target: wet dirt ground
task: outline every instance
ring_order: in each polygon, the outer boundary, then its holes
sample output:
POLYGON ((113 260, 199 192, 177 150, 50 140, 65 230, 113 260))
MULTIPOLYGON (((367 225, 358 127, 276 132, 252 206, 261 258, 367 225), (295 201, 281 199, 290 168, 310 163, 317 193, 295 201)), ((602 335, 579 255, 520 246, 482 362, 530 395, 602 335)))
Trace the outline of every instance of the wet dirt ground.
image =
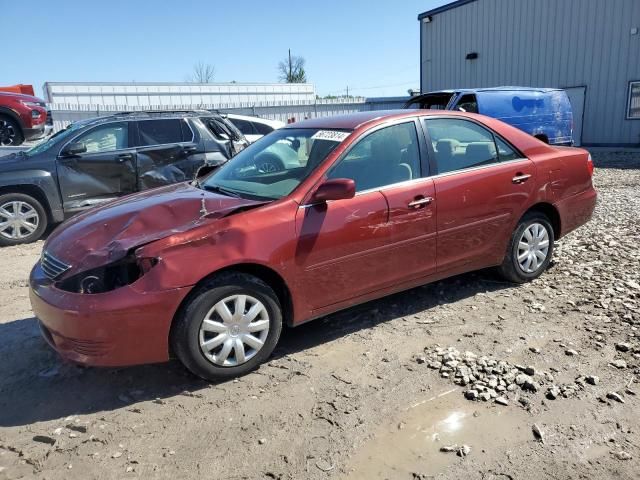
POLYGON ((284 333, 271 362, 243 378, 212 386, 193 377, 177 363, 118 369, 81 368, 61 362, 40 337, 28 300, 27 278, 43 244, 0 249, 0 479, 34 478, 47 479, 205 478, 210 479, 446 479, 640 478, 640 375, 640 159, 636 153, 618 157, 617 168, 598 168, 595 179, 600 196, 594 221, 558 242, 554 264, 540 279, 523 286, 510 285, 488 271, 467 274, 405 292, 327 317, 284 333), (536 391, 506 391, 508 405, 464 398, 467 388, 420 358, 437 345, 535 370, 536 391), (572 385, 569 395, 548 399, 548 388, 572 385), (590 374, 599 378, 595 385, 575 380, 590 374), (533 432, 534 423, 543 436, 544 443, 533 432), (470 447, 462 457, 458 453, 463 445, 470 447))

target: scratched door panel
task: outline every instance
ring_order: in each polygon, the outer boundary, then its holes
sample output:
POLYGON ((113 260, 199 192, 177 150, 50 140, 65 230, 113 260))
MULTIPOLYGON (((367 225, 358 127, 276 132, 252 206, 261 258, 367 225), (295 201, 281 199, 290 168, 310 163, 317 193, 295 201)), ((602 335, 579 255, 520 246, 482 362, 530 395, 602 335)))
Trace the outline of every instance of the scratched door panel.
POLYGON ((387 253, 391 235, 388 219, 388 211, 386 199, 378 190, 358 195, 350 199, 335 201, 299 208, 296 218, 296 226, 298 237, 295 259, 298 276, 308 307, 312 310, 336 303, 349 298, 375 290, 388 280, 390 263, 387 253))

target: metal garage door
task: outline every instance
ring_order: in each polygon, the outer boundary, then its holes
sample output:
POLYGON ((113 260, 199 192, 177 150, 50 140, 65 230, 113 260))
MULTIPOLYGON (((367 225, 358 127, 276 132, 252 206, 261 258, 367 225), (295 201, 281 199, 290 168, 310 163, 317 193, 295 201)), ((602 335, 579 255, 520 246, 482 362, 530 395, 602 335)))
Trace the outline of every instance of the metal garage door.
POLYGON ((586 89, 584 86, 578 86, 576 87, 572 87, 564 88, 569 98, 572 107, 574 128, 573 129, 573 133, 574 145, 578 146, 582 144, 582 132, 584 108, 586 89))

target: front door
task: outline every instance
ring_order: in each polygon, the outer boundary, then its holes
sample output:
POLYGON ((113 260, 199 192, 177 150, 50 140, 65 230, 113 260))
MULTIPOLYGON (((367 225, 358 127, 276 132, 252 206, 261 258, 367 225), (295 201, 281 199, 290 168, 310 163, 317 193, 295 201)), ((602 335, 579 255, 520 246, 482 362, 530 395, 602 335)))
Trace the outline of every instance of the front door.
POLYGON ((357 303, 357 297, 384 289, 414 278, 427 276, 435 271, 436 259, 435 213, 433 201, 434 190, 432 180, 422 177, 418 138, 415 120, 405 120, 396 124, 377 128, 358 141, 327 173, 329 179, 344 178, 354 179, 357 192, 355 198, 300 208, 297 220, 299 243, 296 258, 301 274, 303 291, 307 292, 311 309, 315 310, 350 299, 357 303))
POLYGON ((94 127, 74 138, 62 148, 57 161, 57 172, 65 211, 71 212, 83 209, 135 191, 136 185, 135 150, 130 146, 129 122, 111 122, 94 127), (83 144, 86 151, 73 155, 63 155, 64 148, 72 143, 83 144))
POLYGON ((389 260, 385 253, 390 237, 387 203, 383 195, 378 190, 356 195, 355 198, 299 207, 296 218, 296 227, 298 234, 295 259, 299 271, 300 285, 305 293, 307 307, 312 311, 373 291, 387 276, 389 260))
POLYGON ((438 272, 463 271, 468 266, 472 268, 499 263, 504 256, 515 223, 532 196, 535 183, 535 168, 533 163, 488 129, 470 120, 447 118, 433 118, 424 121, 433 153, 437 174, 434 178, 435 193, 437 200, 437 253, 438 272))

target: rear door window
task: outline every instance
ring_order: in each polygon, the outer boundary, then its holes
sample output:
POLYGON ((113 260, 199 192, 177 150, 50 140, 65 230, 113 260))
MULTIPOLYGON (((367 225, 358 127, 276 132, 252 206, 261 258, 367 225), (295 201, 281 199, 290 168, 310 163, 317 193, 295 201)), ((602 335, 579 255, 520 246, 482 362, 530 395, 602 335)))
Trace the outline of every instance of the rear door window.
POLYGON ((143 120, 138 122, 139 144, 143 146, 159 145, 177 143, 188 142, 193 140, 193 133, 183 121, 179 119, 159 119, 155 120, 143 120))
POLYGON ((240 131, 244 135, 256 135, 257 133, 254 127, 253 123, 245 120, 233 118, 228 118, 240 131))
POLYGON ((499 157, 492 132, 471 121, 447 118, 437 118, 424 120, 435 155, 438 174, 445 173, 488 164, 496 163, 499 157))
POLYGON ((262 135, 266 135, 270 133, 274 130, 271 126, 264 124, 256 122, 253 122, 253 125, 258 134, 262 135))
POLYGON ((521 158, 521 155, 517 152, 503 140, 496 136, 495 138, 499 156, 499 161, 506 161, 521 158))

